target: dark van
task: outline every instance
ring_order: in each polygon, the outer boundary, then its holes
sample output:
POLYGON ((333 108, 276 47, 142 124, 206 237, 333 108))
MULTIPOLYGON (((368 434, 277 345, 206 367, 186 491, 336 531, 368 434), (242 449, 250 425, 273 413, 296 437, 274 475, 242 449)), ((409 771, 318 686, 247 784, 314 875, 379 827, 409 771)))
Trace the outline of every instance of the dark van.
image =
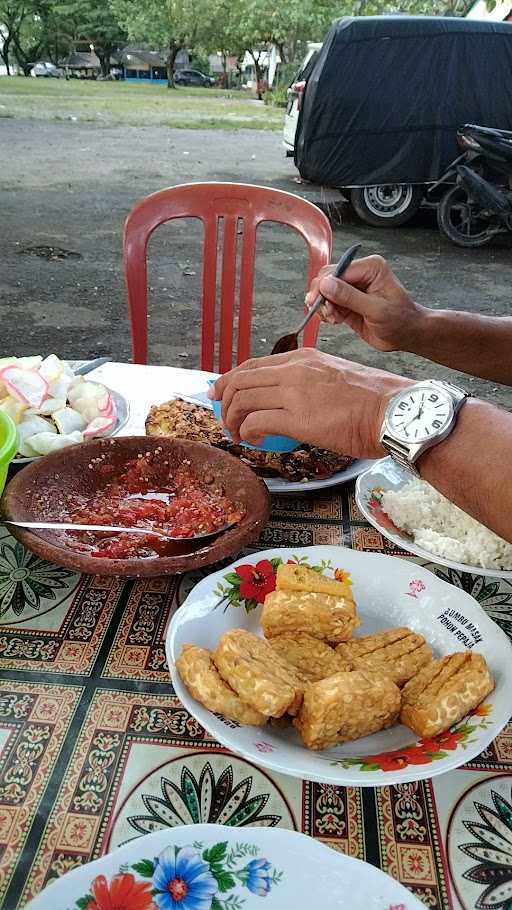
POLYGON ((455 130, 466 122, 512 130, 512 24, 439 17, 382 16, 378 17, 343 17, 329 31, 305 85, 294 144, 294 160, 302 177, 312 182, 341 189, 348 196, 360 217, 370 225, 395 226, 408 221, 419 207, 429 184, 435 182, 458 153, 455 130))

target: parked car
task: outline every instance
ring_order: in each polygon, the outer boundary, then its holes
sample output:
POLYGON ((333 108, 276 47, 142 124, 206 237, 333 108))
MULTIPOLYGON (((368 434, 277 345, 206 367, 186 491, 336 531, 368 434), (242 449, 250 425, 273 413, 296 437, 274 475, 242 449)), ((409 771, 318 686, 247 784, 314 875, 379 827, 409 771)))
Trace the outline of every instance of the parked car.
POLYGON ((52 62, 38 62, 31 69, 30 75, 37 78, 65 78, 65 74, 63 70, 57 67, 52 62))
POLYGON ((308 50, 299 70, 287 91, 287 103, 283 134, 283 143, 288 157, 292 157, 294 153, 295 138, 301 105, 307 81, 312 71, 322 45, 320 44, 308 43, 308 50))
POLYGON ((457 153, 456 130, 461 123, 470 122, 512 130, 512 24, 442 17, 385 16, 381 17, 343 17, 333 25, 311 66, 291 88, 292 107, 286 113, 285 142, 293 147, 295 163, 302 177, 317 184, 339 188, 351 201, 358 215, 367 223, 378 226, 397 226, 409 220, 421 205, 427 186, 437 182, 457 153), (295 103, 298 109, 296 129, 292 137, 292 121, 295 103))
POLYGON ((215 77, 201 73, 200 71, 189 69, 183 69, 176 72, 174 76, 175 85, 211 87, 216 83, 215 77))

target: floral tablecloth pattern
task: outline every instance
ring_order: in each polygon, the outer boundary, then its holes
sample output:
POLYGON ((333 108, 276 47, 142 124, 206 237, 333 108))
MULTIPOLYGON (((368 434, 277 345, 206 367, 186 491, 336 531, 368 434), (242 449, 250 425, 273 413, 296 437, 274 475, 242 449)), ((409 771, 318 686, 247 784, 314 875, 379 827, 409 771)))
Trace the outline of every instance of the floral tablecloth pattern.
MULTIPOLYGON (((463 768, 432 780, 367 790, 318 784, 268 772, 225 750, 183 708, 173 691, 165 662, 164 637, 169 618, 204 572, 163 579, 132 581, 77 575, 27 554, 4 530, 0 528, 0 908, 18 910, 51 879, 116 847, 130 838, 167 827, 202 821, 238 826, 278 826, 299 830, 337 850, 373 863, 401 881, 430 908, 464 908, 468 910, 510 910, 512 898, 512 726, 508 726, 484 753, 463 768)), ((271 522, 250 554, 271 546, 304 546, 329 543, 408 557, 365 523, 356 506, 352 483, 318 496, 275 498, 271 522)), ((430 567, 441 577, 471 593, 494 620, 512 637, 512 583, 430 567)))

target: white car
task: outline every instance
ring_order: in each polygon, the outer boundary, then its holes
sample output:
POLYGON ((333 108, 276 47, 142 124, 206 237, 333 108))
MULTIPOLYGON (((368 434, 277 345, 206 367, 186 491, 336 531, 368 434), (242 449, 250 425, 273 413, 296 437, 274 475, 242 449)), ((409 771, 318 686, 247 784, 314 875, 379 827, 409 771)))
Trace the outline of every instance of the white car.
POLYGON ((64 78, 65 74, 63 70, 57 67, 52 62, 38 62, 31 68, 30 74, 32 77, 41 78, 64 78))
POLYGON ((308 43, 308 50, 294 81, 287 91, 288 98, 284 124, 283 137, 283 143, 288 157, 293 156, 294 152, 295 137, 300 109, 307 79, 314 65, 317 56, 323 44, 308 43))

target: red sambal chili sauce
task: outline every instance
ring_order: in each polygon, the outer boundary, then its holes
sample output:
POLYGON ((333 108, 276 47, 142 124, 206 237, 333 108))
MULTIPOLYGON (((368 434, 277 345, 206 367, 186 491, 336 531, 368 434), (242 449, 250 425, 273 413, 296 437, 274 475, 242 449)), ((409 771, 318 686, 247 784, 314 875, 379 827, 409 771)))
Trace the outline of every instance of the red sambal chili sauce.
POLYGON ((74 494, 68 498, 66 513, 61 519, 77 524, 113 525, 148 529, 148 535, 110 532, 66 532, 66 545, 93 556, 116 559, 143 558, 172 555, 177 542, 151 533, 152 529, 164 532, 185 542, 191 541, 197 534, 214 532, 224 526, 238 523, 245 516, 245 508, 227 498, 222 485, 214 483, 213 477, 198 478, 192 470, 189 461, 184 461, 173 474, 168 463, 161 460, 159 449, 128 461, 121 474, 110 480, 114 468, 102 462, 93 466, 107 481, 105 486, 90 497, 74 494))

